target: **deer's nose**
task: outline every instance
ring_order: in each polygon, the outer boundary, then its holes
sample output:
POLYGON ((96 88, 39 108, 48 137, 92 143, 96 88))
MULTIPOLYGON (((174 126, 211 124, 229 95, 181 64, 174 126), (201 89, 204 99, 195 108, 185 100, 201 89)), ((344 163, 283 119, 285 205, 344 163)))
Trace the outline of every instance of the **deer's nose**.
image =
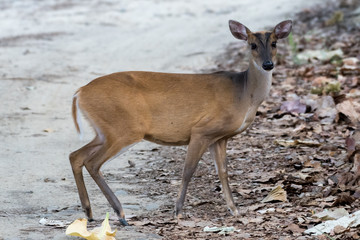
POLYGON ((266 60, 268 61, 264 61, 262 66, 264 70, 267 70, 268 71, 273 69, 274 67, 274 65, 272 61, 266 60))

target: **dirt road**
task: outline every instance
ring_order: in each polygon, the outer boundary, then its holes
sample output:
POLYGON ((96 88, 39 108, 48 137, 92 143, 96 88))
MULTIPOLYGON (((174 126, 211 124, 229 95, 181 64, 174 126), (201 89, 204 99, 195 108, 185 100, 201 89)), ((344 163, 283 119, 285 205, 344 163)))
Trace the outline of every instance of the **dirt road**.
MULTIPOLYGON (((213 58, 220 53, 227 43, 234 40, 228 30, 227 19, 237 19, 252 29, 259 30, 266 26, 272 26, 281 20, 289 18, 300 9, 315 4, 316 1, 285 0, 273 1, 260 0, 255 4, 251 0, 241 1, 191 1, 184 0, 174 1, 159 0, 145 1, 65 1, 38 1, 34 0, 24 1, 3 0, 0 4, 0 99, 1 103, 0 114, 0 239, 72 239, 64 234, 64 228, 58 229, 40 225, 39 220, 44 217, 69 222, 84 216, 80 207, 77 193, 67 154, 81 146, 92 137, 92 131, 88 128, 83 141, 79 141, 70 116, 70 108, 72 96, 76 89, 98 76, 117 71, 132 70, 144 70, 174 72, 195 72, 213 64, 213 58)), ((141 185, 137 186, 120 183, 110 176, 128 174, 128 178, 136 178, 127 170, 129 158, 136 163, 136 167, 145 169, 157 165, 153 162, 162 160, 156 157, 151 164, 145 161, 136 161, 151 158, 154 145, 146 143, 140 143, 118 159, 106 165, 102 170, 109 174, 110 185, 124 204, 127 216, 136 215, 144 211, 153 211, 163 204, 164 199, 160 195, 155 201, 141 194, 141 185)), ((85 174, 95 217, 100 220, 108 212, 112 211, 106 200, 87 174, 85 174)), ((141 233, 140 228, 130 227, 119 231, 117 239, 155 239, 160 237, 154 233, 141 233)), ((155 146, 162 151, 163 147, 155 146)), ((183 150, 178 155, 183 156, 183 150)))

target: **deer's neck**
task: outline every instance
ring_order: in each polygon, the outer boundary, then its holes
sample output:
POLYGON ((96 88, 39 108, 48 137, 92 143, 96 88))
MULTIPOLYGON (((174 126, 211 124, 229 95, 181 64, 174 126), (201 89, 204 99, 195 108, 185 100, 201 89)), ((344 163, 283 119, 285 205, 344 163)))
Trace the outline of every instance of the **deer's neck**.
POLYGON ((249 67, 246 74, 247 78, 247 87, 248 85, 247 93, 250 98, 251 98, 251 102, 255 105, 259 105, 261 102, 265 100, 269 93, 272 81, 272 71, 273 70, 269 71, 264 70, 261 66, 258 66, 254 60, 250 58, 250 62, 249 67))

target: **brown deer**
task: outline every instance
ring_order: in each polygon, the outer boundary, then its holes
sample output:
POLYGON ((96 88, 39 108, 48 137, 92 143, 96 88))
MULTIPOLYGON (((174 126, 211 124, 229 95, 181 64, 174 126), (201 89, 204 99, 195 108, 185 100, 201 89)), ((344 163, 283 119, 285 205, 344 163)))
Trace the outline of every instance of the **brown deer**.
POLYGON ((163 145, 188 145, 187 153, 183 170, 182 180, 175 208, 175 215, 181 218, 183 206, 188 185, 202 155, 209 148, 215 159, 217 171, 227 205, 233 215, 238 216, 239 212, 235 205, 228 182, 226 151, 226 147, 228 139, 244 131, 254 120, 258 107, 267 96, 271 86, 277 40, 287 37, 292 30, 292 22, 289 20, 278 23, 272 31, 251 32, 248 28, 238 22, 230 20, 229 25, 231 33, 235 38, 246 41, 249 46, 249 68, 243 72, 217 72, 209 74, 178 74, 147 72, 123 72, 115 73, 98 78, 78 90, 73 97, 72 113, 77 131, 80 132, 80 111, 88 119, 96 134, 92 141, 76 151, 70 154, 70 160, 82 206, 87 216, 91 220, 93 216, 87 191, 85 185, 82 171, 84 166, 97 184, 115 211, 123 225, 127 225, 124 212, 120 202, 105 181, 100 171, 101 166, 107 161, 122 153, 131 145, 143 139, 163 145))

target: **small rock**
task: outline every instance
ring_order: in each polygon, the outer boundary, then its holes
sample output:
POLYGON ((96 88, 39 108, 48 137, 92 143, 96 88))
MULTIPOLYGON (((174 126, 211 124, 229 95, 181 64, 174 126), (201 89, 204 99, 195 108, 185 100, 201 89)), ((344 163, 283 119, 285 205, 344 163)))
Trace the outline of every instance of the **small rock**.
POLYGON ((134 168, 136 166, 134 162, 132 160, 128 160, 128 163, 130 168, 134 168))
POLYGON ((47 128, 42 131, 44 132, 50 133, 54 132, 54 130, 50 128, 47 128))
POLYGON ((49 178, 45 178, 43 181, 47 183, 48 182, 54 183, 57 181, 55 179, 49 178))

